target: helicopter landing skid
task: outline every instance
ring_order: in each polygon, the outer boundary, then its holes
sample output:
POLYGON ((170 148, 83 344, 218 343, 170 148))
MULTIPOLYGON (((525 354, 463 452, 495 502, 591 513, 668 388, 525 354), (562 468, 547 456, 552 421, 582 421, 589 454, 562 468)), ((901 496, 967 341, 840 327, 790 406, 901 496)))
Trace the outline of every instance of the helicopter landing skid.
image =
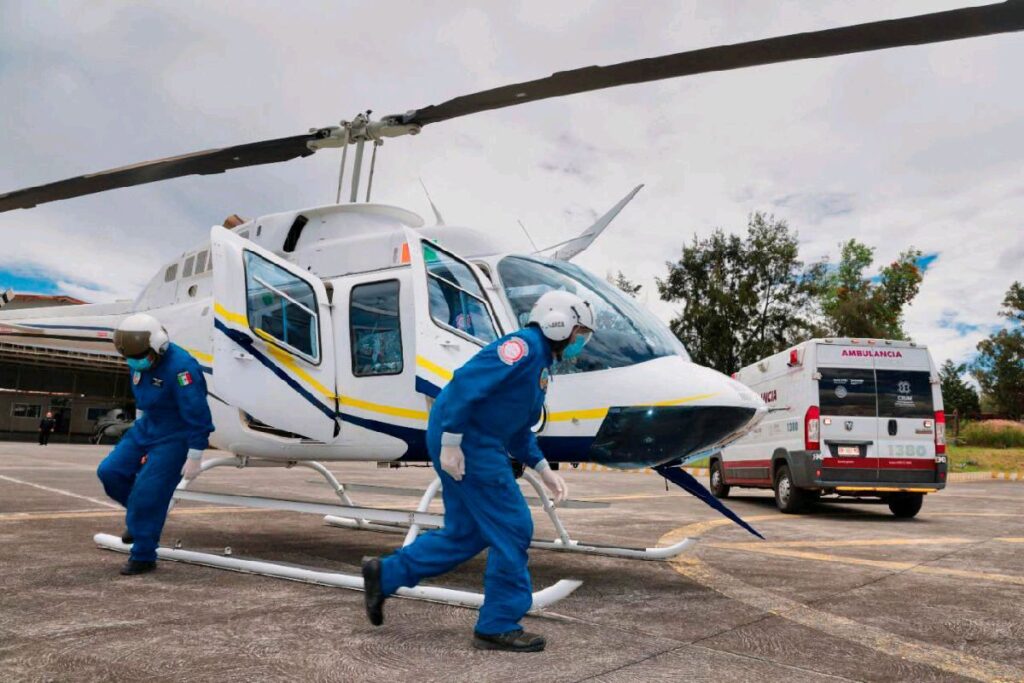
MULTIPOLYGON (((312 584, 360 591, 364 589, 362 577, 357 575, 325 571, 309 568, 277 563, 182 549, 161 547, 156 551, 160 559, 312 584)), ((400 588, 394 596, 475 609, 480 609, 485 597, 479 593, 433 586, 418 586, 414 588, 400 588)), ((534 593, 530 614, 536 614, 568 596, 581 585, 582 581, 561 579, 551 586, 534 593)), ((131 546, 123 543, 119 537, 110 534, 98 533, 93 538, 99 548, 125 553, 130 551, 131 546)))
MULTIPOLYGON (((649 548, 644 548, 580 542, 571 538, 560 518, 553 502, 540 481, 533 473, 525 470, 522 476, 535 490, 544 509, 556 531, 558 538, 551 540, 532 539, 530 548, 611 557, 652 561, 672 559, 694 545, 695 539, 686 538, 670 546, 649 548)), ((424 524, 413 521, 407 524, 402 522, 389 522, 381 524, 370 524, 353 516, 333 515, 324 516, 325 523, 332 526, 406 534, 403 546, 408 545, 415 540, 424 524)), ((414 515, 429 515, 428 510, 430 504, 441 488, 441 480, 436 476, 421 498, 414 515)))

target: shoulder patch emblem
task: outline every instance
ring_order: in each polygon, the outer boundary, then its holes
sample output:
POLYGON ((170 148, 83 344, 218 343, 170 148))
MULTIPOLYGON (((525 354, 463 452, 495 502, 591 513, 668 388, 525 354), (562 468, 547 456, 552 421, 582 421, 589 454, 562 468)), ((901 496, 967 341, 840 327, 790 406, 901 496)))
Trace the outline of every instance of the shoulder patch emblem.
POLYGON ((529 348, 525 341, 517 337, 512 337, 499 346, 498 351, 498 355, 501 360, 508 365, 513 365, 527 356, 529 352, 529 348))
POLYGON ((548 388, 549 383, 550 379, 550 373, 548 368, 544 368, 541 373, 539 383, 541 390, 545 392, 548 388))
POLYGON ((138 385, 141 379, 141 373, 135 370, 132 374, 132 381, 133 385, 138 385))
POLYGON ((179 386, 187 386, 192 384, 193 380, 191 375, 189 371, 185 371, 177 374, 177 379, 179 386))

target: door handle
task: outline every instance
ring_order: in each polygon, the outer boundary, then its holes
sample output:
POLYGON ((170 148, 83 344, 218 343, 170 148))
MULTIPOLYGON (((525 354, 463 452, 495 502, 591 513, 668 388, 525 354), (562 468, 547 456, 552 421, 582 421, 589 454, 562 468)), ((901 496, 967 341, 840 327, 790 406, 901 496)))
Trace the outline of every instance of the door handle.
POLYGON ((461 350, 461 345, 445 340, 440 343, 441 347, 451 350, 461 350))
POLYGON ((894 419, 890 419, 888 422, 888 434, 891 436, 895 436, 898 431, 898 422, 894 419))
POLYGON ((235 351, 231 354, 235 359, 245 361, 250 361, 254 360, 254 356, 244 351, 235 351))

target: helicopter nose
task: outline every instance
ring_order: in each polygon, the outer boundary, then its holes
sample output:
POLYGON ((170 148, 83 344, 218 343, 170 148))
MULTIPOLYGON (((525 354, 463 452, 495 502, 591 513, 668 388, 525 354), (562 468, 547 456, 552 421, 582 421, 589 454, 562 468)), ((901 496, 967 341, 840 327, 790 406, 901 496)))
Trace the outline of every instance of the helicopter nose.
POLYGON ((703 385, 709 389, 701 400, 681 405, 624 406, 610 408, 590 449, 590 458, 595 462, 621 468, 650 467, 710 453, 749 432, 767 413, 767 408, 759 396, 743 384, 712 370, 701 368, 705 373, 703 385))

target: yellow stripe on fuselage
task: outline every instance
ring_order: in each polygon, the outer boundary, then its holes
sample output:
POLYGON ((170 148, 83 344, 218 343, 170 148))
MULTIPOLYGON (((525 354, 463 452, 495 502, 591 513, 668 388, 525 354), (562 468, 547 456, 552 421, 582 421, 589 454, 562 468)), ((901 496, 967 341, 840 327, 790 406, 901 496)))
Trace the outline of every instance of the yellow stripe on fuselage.
POLYGON ((424 421, 428 419, 428 412, 418 410, 378 404, 347 396, 341 396, 339 402, 344 405, 393 416, 424 421))
POLYGON ((202 352, 197 349, 191 348, 185 348, 187 352, 198 360, 203 362, 211 366, 213 362, 213 355, 202 352))
POLYGON ((218 302, 214 302, 214 307, 215 313, 227 320, 241 325, 248 326, 248 321, 245 316, 228 310, 218 302))
MULTIPOLYGON (((610 408, 589 409, 554 412, 549 414, 548 422, 561 422, 575 420, 588 420, 605 419, 610 408)), ((631 405, 630 407, 652 407, 673 406, 714 397, 716 393, 709 393, 651 403, 631 405)))
POLYGON ((446 380, 450 381, 454 375, 453 371, 447 369, 437 364, 422 356, 418 355, 416 357, 417 365, 430 371, 446 380))

